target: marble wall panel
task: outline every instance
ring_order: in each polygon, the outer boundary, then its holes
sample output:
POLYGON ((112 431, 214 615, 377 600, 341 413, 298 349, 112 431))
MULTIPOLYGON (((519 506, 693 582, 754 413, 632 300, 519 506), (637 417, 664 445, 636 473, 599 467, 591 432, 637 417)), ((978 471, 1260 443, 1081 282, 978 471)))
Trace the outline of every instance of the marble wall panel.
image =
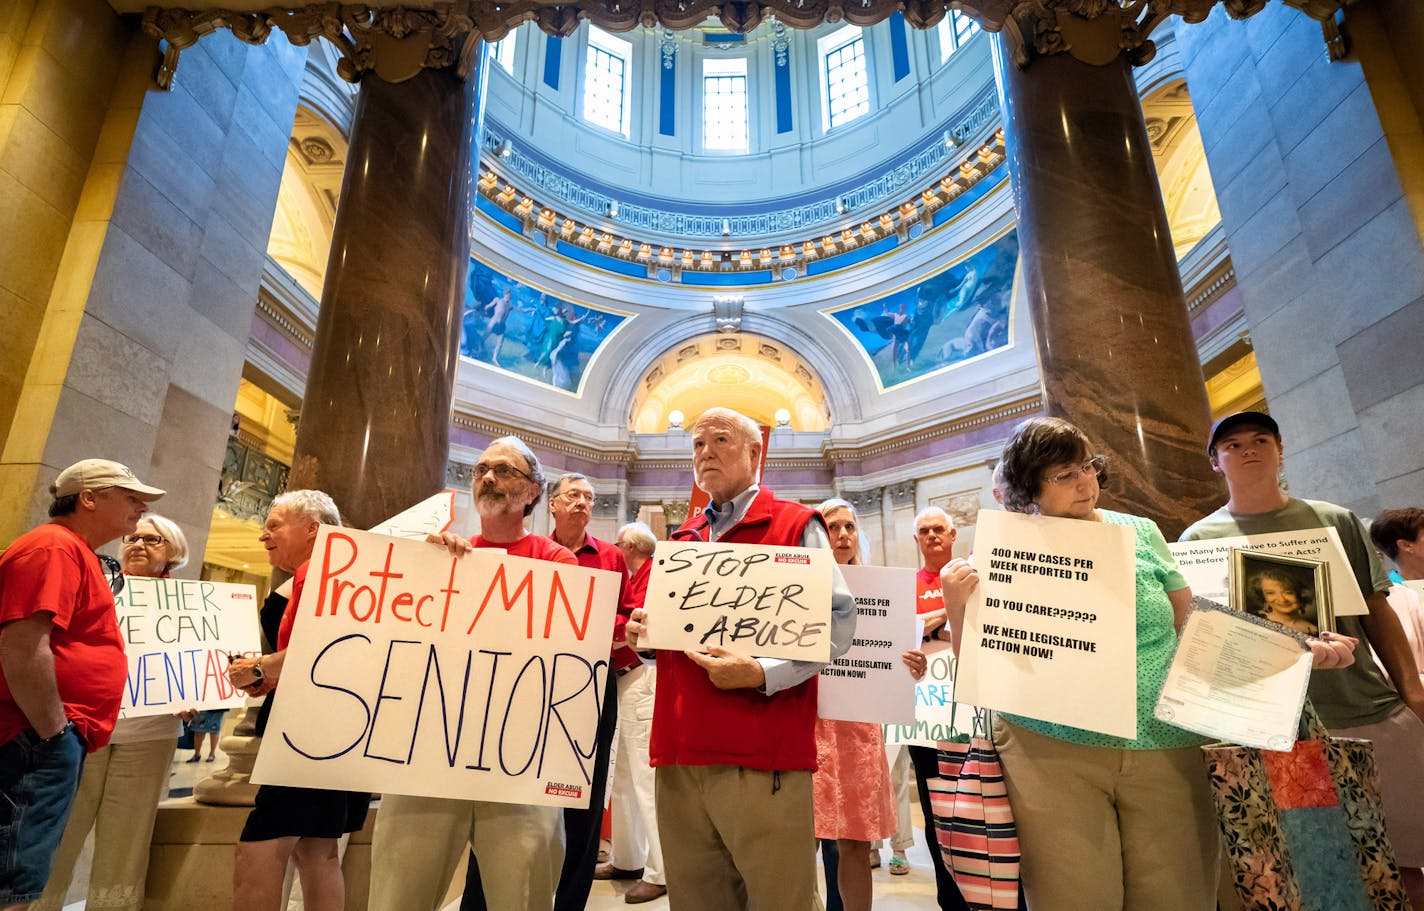
POLYGON ((1373 147, 1384 143, 1383 137, 1370 128, 1372 121, 1377 127, 1378 121, 1368 86, 1362 83, 1322 120, 1321 128, 1311 133, 1283 156, 1293 196, 1302 203, 1315 196, 1333 180, 1347 172, 1358 170, 1365 165, 1357 160, 1373 147))
POLYGON ((47 300, 62 253, 72 214, 57 210, 7 172, 0 171, 0 236, 6 239, 0 246, 0 286, 33 303, 42 303, 47 300))
POLYGON ((116 201, 112 217, 112 226, 121 229, 184 279, 191 281, 197 264, 199 246, 202 239, 197 223, 165 197, 153 183, 131 170, 125 178, 123 188, 116 201))
MULTIPOLYGON (((1424 294, 1424 252, 1406 200, 1399 199, 1384 212, 1364 225, 1353 235, 1322 256, 1315 271, 1320 292, 1334 304, 1330 325, 1335 338, 1341 342, 1400 309, 1424 294)), ((1414 362, 1424 382, 1424 362, 1416 358, 1414 362)))
MULTIPOLYGON (((1419 465, 1420 428, 1424 426, 1424 385, 1416 385, 1359 412, 1359 424, 1365 447, 1373 463, 1376 477, 1388 479, 1416 470, 1419 465)), ((1406 500, 1389 502, 1381 500, 1381 506, 1418 506, 1424 503, 1424 492, 1416 487, 1406 500)))
POLYGON ((74 351, 65 380, 68 387, 108 406, 118 415, 146 424, 156 424, 161 413, 163 398, 167 386, 168 362, 158 354, 92 316, 84 316, 74 343, 74 351))
POLYGON ((199 314, 193 312, 188 319, 188 328, 181 345, 174 354, 170 378, 173 385, 230 414, 237 395, 241 369, 246 349, 246 339, 240 340, 199 314), (214 365, 220 365, 226 369, 213 369, 214 365))
POLYGON ((1424 349, 1424 295, 1343 342, 1338 349, 1339 360, 1351 393, 1353 408, 1364 410, 1414 387, 1418 383, 1417 362, 1424 349))
POLYGON ((173 352, 182 341, 183 324, 175 315, 189 296, 191 282, 122 229, 114 225, 107 233, 93 280, 86 308, 88 312, 156 352, 173 352))
POLYGON ((41 120, 20 104, 0 106, 0 167, 48 204, 62 212, 71 212, 77 204, 89 164, 88 159, 41 120))
MULTIPOLYGON (((1317 258, 1322 258, 1338 245, 1368 232, 1368 227, 1388 209, 1402 200, 1402 189, 1387 142, 1381 137, 1329 186, 1301 205, 1300 214, 1304 239, 1317 258)), ((1419 235, 1406 227, 1406 237, 1419 235)), ((1356 246, 1356 253, 1366 252, 1356 246)))
MULTIPOLYGON (((218 326, 232 338, 244 341, 252 334, 254 294, 248 284, 238 284, 219 263, 230 267, 231 249, 215 261, 205 256, 200 258, 192 287, 191 304, 195 311, 218 326)), ((210 231, 204 237, 210 238, 221 233, 210 231)), ((250 249, 244 242, 241 249, 250 249)))
POLYGON ((190 154, 190 147, 176 137, 162 130, 146 130, 134 135, 127 163, 129 169, 150 182, 163 187, 163 195, 183 212, 204 212, 212 205, 216 181, 190 154))
POLYGON ((1304 449, 1352 429, 1356 426, 1357 420, 1340 367, 1337 365, 1318 373, 1290 389, 1271 398, 1272 407, 1277 408, 1291 415, 1291 435, 1293 447, 1304 449))
POLYGON ((1292 430, 1296 422, 1291 417, 1288 423, 1282 422, 1283 445, 1286 457, 1285 472, 1291 496, 1324 500, 1342 505, 1355 511, 1360 515, 1374 515, 1382 507, 1364 441, 1358 428, 1303 449, 1294 448, 1292 430))

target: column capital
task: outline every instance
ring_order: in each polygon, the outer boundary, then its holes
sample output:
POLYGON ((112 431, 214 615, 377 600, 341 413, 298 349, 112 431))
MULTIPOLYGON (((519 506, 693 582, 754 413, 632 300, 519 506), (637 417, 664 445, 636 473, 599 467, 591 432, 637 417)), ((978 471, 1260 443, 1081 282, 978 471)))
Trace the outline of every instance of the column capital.
MULTIPOLYGON (((314 39, 325 38, 342 54, 336 69, 341 78, 354 83, 370 71, 389 83, 402 83, 425 69, 453 69, 462 79, 471 75, 482 35, 472 12, 478 0, 453 0, 422 8, 377 8, 356 4, 328 3, 274 8, 248 13, 224 9, 193 9, 148 7, 143 14, 143 32, 168 43, 157 78, 160 88, 169 89, 181 52, 218 28, 227 28, 240 40, 250 44, 264 43, 274 28, 281 30, 292 44, 305 47, 314 39)), ((500 36, 508 29, 497 26, 500 36)))
MULTIPOLYGON (((1214 6, 1221 4, 1232 18, 1244 19, 1262 10, 1268 0, 1139 0, 1125 5, 1115 0, 950 0, 949 4, 978 21, 986 31, 1002 32, 1013 62, 1023 69, 1036 57, 1065 53, 1091 65, 1107 65, 1125 51, 1133 65, 1144 65, 1154 57, 1157 49, 1149 36, 1158 25, 1172 15, 1180 15, 1188 24, 1203 21, 1214 6)), ((1339 5, 1350 0, 1283 0, 1297 7, 1339 5)), ((931 0, 930 7, 939 5, 931 0)))

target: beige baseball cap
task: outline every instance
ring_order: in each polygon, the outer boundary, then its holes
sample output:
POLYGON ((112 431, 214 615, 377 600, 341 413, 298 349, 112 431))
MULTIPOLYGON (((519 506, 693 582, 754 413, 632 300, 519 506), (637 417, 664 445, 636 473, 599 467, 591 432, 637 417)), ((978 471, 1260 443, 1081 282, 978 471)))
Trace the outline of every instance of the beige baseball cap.
POLYGON ((92 490, 111 487, 117 487, 138 493, 148 500, 156 500, 164 495, 165 491, 141 483, 128 467, 116 462, 102 459, 88 459, 73 464, 61 472, 51 489, 55 498, 70 496, 85 490, 92 490))

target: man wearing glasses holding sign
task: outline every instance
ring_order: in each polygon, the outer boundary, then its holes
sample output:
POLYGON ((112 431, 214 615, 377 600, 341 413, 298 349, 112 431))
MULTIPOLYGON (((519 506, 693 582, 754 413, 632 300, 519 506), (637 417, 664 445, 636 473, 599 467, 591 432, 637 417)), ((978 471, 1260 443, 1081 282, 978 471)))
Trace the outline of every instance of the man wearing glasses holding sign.
POLYGON ((63 470, 51 488, 50 521, 15 540, 0 557, 0 784, 0 841, 9 846, 0 858, 0 909, 22 907, 41 896, 73 799, 84 754, 108 743, 119 711, 128 669, 117 621, 114 596, 124 585, 117 560, 94 552, 109 541, 133 532, 150 504, 165 492, 140 483, 128 468, 115 462, 90 458, 63 470))
MULTIPOLYGON (((815 723, 820 662, 753 658, 736 650, 713 646, 706 653, 665 651, 656 653, 657 683, 650 752, 656 772, 656 803, 671 907, 676 911, 811 907, 815 893, 811 771, 816 767, 815 723)), ((674 540, 830 548, 824 524, 811 508, 775 498, 770 490, 758 486, 757 472, 762 446, 760 427, 745 415, 723 408, 712 408, 692 425, 694 479, 712 502, 671 535, 674 540)), ((846 653, 855 629, 855 603, 838 570, 832 570, 831 659, 846 653)), ((636 651, 646 628, 646 612, 635 609, 627 626, 627 643, 636 651)))

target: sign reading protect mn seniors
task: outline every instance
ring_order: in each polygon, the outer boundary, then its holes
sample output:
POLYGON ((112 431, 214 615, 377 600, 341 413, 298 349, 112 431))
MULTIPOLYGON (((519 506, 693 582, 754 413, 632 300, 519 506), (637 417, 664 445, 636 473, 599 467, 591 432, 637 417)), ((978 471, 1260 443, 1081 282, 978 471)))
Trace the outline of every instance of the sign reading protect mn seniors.
POLYGON ((184 709, 214 710, 241 707, 247 698, 227 681, 229 654, 261 655, 255 587, 206 581, 126 577, 124 588, 115 598, 118 624, 124 640, 129 670, 119 717, 129 718, 171 714, 184 709))
POLYGON ((608 680, 608 656, 621 579, 615 573, 516 557, 481 548, 456 559, 437 546, 324 525, 318 534, 273 710, 252 778, 257 783, 575 807, 588 805, 599 710, 608 680))
POLYGON ((839 567, 856 603, 856 629, 850 649, 821 670, 818 685, 818 713, 820 718, 901 725, 915 722, 915 681, 901 659, 904 652, 917 646, 915 602, 916 570, 902 568, 849 565, 839 567))
POLYGON ((751 656, 829 662, 831 638, 831 590, 834 561, 830 550, 736 543, 658 542, 644 606, 647 613, 647 646, 656 649, 705 651, 715 645, 751 656))
POLYGON ((980 513, 973 560, 980 581, 966 608, 964 639, 957 671, 956 698, 965 702, 1046 721, 1131 739, 1136 737, 1136 622, 1133 529, 1124 525, 986 511, 980 513))

